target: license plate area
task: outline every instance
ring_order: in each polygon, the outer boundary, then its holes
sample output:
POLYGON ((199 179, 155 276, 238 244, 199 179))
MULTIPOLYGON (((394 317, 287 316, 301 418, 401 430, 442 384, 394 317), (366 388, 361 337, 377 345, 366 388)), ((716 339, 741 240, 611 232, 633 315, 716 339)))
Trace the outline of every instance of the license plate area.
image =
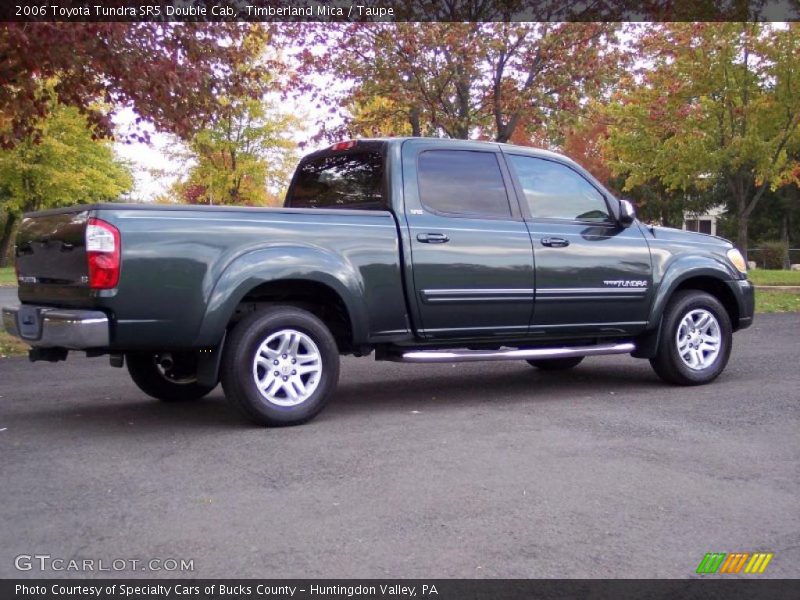
POLYGON ((25 339, 30 340, 38 340, 41 336, 42 321, 39 308, 24 305, 19 308, 17 316, 17 323, 20 336, 25 339))

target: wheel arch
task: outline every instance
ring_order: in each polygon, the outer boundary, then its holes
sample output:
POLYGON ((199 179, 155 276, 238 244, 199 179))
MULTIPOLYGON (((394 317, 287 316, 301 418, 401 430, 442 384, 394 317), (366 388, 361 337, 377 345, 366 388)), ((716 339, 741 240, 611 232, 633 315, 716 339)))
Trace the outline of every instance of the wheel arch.
POLYGON ((233 325, 242 317, 254 311, 273 305, 288 305, 304 309, 318 317, 330 330, 336 340, 341 353, 352 351, 354 346, 353 320, 349 309, 341 294, 328 283, 310 279, 280 279, 261 283, 246 293, 234 310, 227 326, 233 325))
POLYGON ((359 272, 341 257, 323 249, 304 245, 292 245, 254 250, 236 258, 226 266, 209 295, 205 314, 197 336, 197 347, 219 345, 228 329, 240 316, 245 307, 249 310, 260 305, 280 303, 299 306, 319 316, 326 324, 335 312, 340 322, 336 328, 339 334, 337 341, 345 350, 364 342, 368 337, 367 311, 363 298, 363 282, 359 272))
POLYGON ((740 308, 736 296, 727 282, 731 280, 731 272, 714 260, 709 259, 686 269, 676 264, 663 277, 650 310, 647 329, 636 340, 636 349, 631 355, 640 358, 653 358, 658 347, 662 318, 666 307, 677 292, 685 290, 696 290, 708 293, 721 302, 729 317, 734 331, 739 328, 740 308))

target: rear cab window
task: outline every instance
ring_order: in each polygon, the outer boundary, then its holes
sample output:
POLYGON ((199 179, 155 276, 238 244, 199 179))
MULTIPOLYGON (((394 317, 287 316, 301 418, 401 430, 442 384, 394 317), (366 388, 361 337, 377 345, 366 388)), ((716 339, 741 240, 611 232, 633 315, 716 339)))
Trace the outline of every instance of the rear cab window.
POLYGON ((366 210, 388 210, 385 177, 385 161, 383 144, 347 142, 343 144, 336 144, 326 151, 315 153, 301 160, 289 189, 284 206, 294 208, 355 209, 366 210), (339 151, 337 147, 345 147, 339 151))

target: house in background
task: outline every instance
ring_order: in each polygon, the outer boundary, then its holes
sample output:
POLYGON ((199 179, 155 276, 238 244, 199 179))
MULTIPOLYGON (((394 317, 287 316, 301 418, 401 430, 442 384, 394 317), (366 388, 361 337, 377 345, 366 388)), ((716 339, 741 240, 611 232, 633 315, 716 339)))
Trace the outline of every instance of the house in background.
POLYGON ((684 213, 684 219, 682 229, 684 230, 713 235, 717 235, 717 227, 718 221, 724 213, 725 209, 724 206, 712 207, 708 212, 700 213, 692 213, 688 212, 684 213))

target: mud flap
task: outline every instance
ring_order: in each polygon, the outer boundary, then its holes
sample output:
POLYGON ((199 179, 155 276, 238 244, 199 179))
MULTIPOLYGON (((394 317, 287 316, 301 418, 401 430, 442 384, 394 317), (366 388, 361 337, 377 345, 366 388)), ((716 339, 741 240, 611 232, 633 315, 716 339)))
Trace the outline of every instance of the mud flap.
POLYGON ((201 349, 198 353, 197 374, 197 382, 201 385, 215 386, 219 381, 219 372, 222 354, 227 333, 226 332, 217 347, 201 349))
POLYGON ((644 358, 649 359, 655 357, 657 352, 660 338, 661 324, 659 320, 659 324, 657 327, 638 336, 634 340, 636 348, 630 355, 636 358, 644 358))

